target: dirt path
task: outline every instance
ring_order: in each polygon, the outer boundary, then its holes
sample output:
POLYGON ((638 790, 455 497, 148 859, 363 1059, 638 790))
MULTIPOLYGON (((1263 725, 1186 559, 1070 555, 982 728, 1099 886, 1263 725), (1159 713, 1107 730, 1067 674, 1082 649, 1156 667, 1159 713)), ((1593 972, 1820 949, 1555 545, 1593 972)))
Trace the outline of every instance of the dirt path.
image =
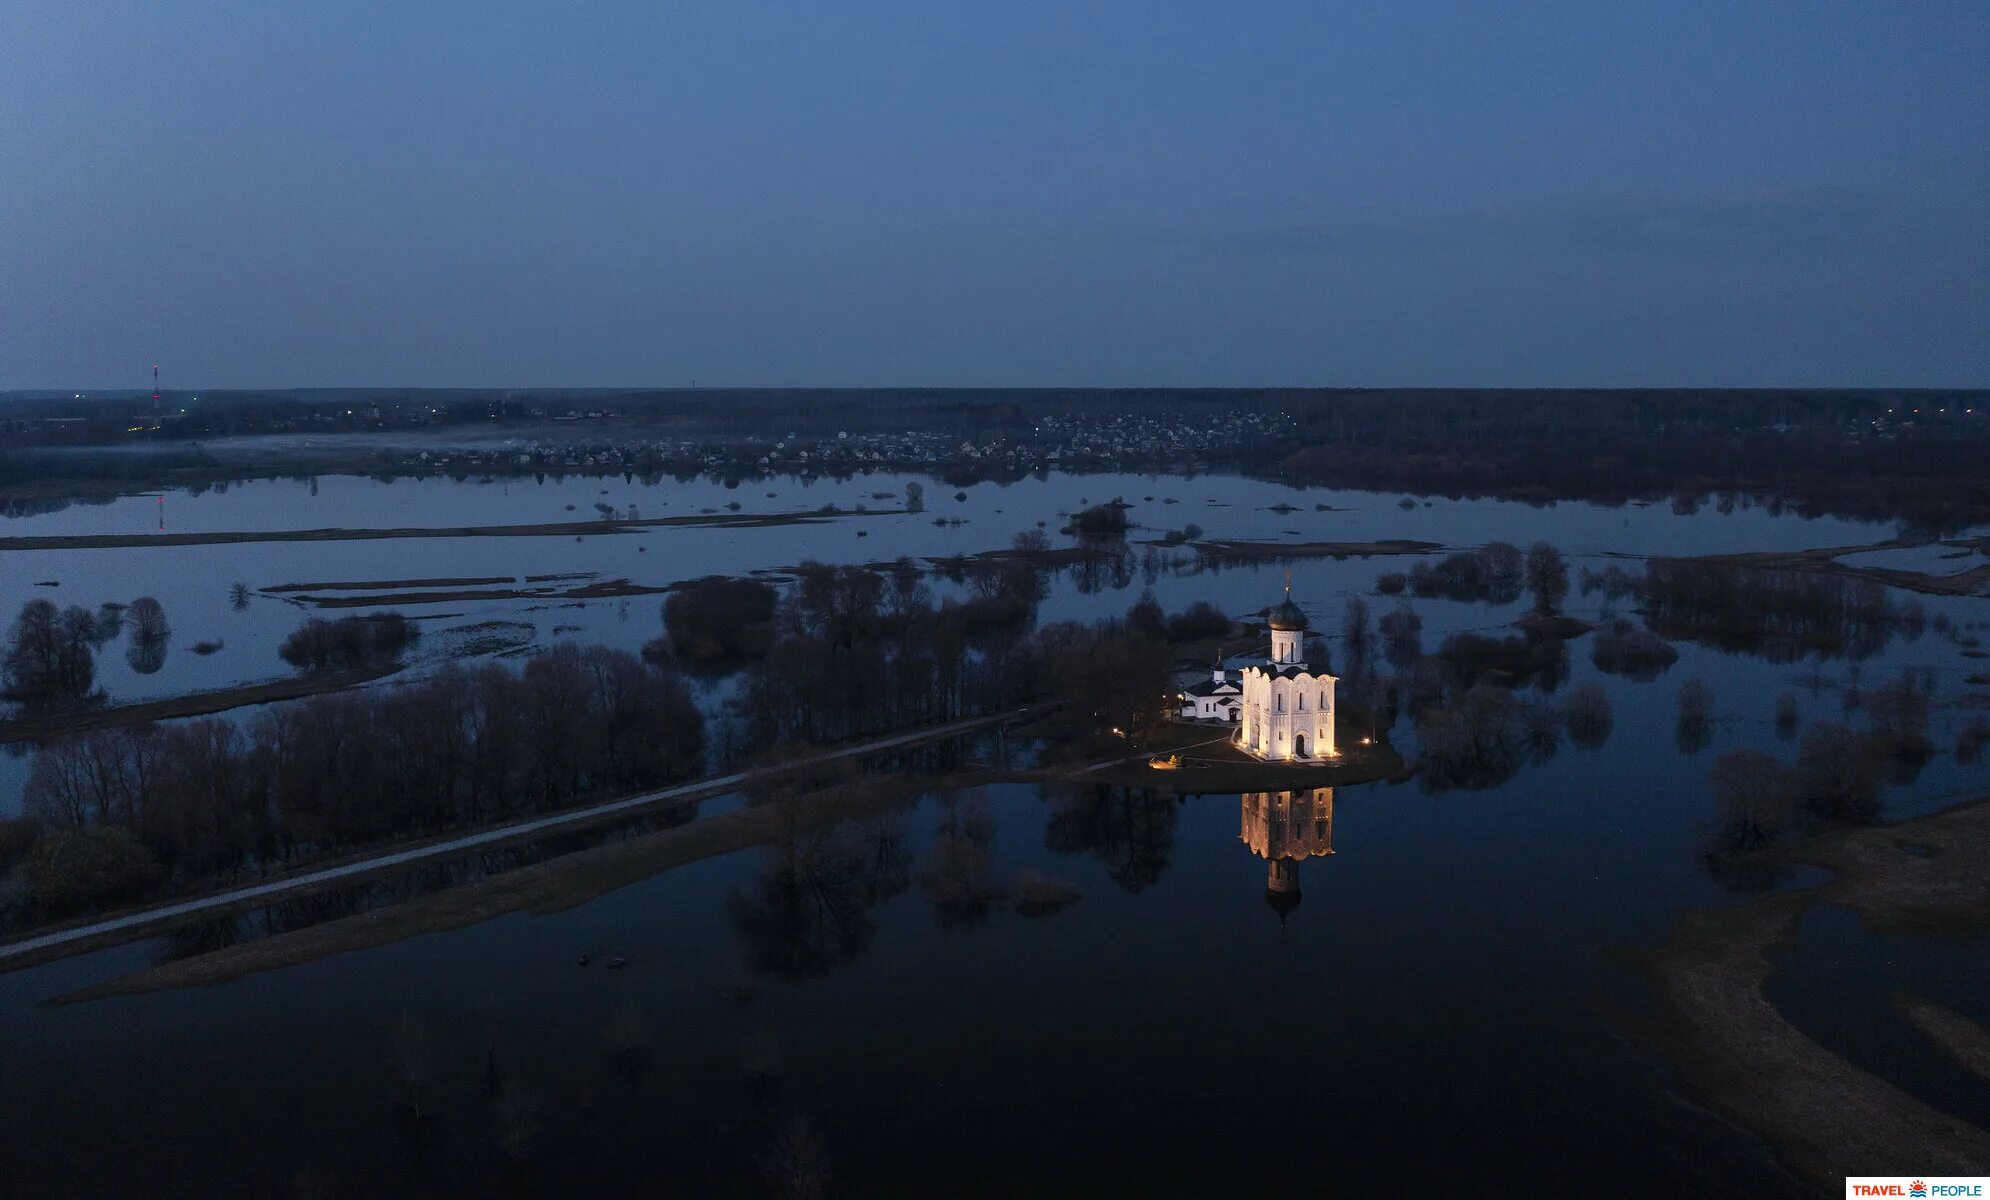
POLYGON ((0 945, 0 972, 132 940, 191 919, 260 907, 280 898, 346 886, 365 879, 512 843, 585 828, 656 807, 734 790, 759 775, 784 772, 941 739, 1021 718, 1033 710, 1021 709, 990 716, 963 720, 867 741, 784 763, 767 771, 736 772, 399 849, 387 850, 331 866, 40 933, 0 945))
POLYGON ((787 801, 739 809, 626 840, 599 845, 399 903, 151 967, 56 998, 55 1004, 77 1003, 112 996, 217 983, 421 935, 458 929, 517 911, 544 914, 566 910, 678 866, 767 844, 800 831, 879 814, 913 801, 928 784, 916 777, 894 774, 787 801))

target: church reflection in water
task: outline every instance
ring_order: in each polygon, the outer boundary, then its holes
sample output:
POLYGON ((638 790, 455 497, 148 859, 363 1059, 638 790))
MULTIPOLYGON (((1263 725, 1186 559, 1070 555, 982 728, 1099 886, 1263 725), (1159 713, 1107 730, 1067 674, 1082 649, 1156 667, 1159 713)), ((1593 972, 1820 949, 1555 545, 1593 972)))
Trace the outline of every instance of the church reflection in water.
POLYGON ((1266 900, 1282 921, 1301 902, 1300 866, 1306 859, 1331 855, 1334 788, 1324 787, 1309 790, 1243 793, 1241 800, 1241 838, 1254 854, 1268 860, 1266 900))

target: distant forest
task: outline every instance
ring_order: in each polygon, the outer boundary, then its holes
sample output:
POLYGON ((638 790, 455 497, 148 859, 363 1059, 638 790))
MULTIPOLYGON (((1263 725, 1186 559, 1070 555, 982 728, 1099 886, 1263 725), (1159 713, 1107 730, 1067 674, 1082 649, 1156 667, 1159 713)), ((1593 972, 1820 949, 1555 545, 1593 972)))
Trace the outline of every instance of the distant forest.
MULTIPOLYGON (((1233 454, 1179 465, 1307 483, 1446 495, 1488 495, 1527 500, 1665 498, 1687 507, 1710 495, 1747 493, 1817 512, 1909 520, 1933 528, 1954 528, 1990 517, 1990 392, 1911 390, 1423 390, 1225 389, 548 390, 493 392, 409 389, 167 393, 156 407, 148 393, 85 398, 17 393, 0 395, 0 480, 17 495, 32 485, 220 471, 198 445, 203 439, 291 431, 451 430, 516 424, 546 438, 695 441, 719 446, 751 438, 923 433, 1025 446, 1041 439, 1043 418, 1107 420, 1127 415, 1184 427, 1239 413, 1280 413, 1294 428, 1289 438, 1238 444, 1233 454), (46 447, 146 446, 153 454, 38 454, 46 447)), ((1155 469, 1172 465, 1129 446, 1122 461, 1092 466, 1155 469)), ((963 464, 941 462, 951 479, 963 464)))

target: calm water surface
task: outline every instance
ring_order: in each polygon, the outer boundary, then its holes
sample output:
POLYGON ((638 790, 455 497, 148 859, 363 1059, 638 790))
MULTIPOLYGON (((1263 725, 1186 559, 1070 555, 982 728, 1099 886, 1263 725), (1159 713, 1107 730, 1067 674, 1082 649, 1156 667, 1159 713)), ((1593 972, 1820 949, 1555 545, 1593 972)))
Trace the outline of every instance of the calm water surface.
MULTIPOLYGON (((1674 1096, 1661 1070, 1613 1037, 1607 1016, 1639 995, 1606 951, 1661 940, 1681 908, 1736 899, 1702 869, 1700 851, 1716 819, 1706 772, 1721 751, 1750 745, 1789 757, 1770 720, 1777 694, 1797 690, 1806 717, 1837 716, 1846 663, 1777 664, 1690 645, 1654 683, 1597 674, 1576 642, 1571 683, 1600 679, 1614 702, 1615 732, 1598 751, 1570 746, 1497 788, 1429 794, 1416 783, 1341 788, 1331 796, 1331 853, 1300 864, 1298 907, 1275 909, 1236 794, 1176 799, 1008 784, 924 797, 886 818, 672 870, 556 915, 518 915, 206 988, 53 1007, 43 1002, 146 965, 168 951, 154 941, 0 976, 0 1160, 19 1195, 151 1193, 163 1179, 189 1195, 429 1194, 755 1195, 777 1135, 799 1116, 815 1131, 836 1195, 1799 1194, 1749 1138, 1674 1096), (922 876, 960 863, 965 844, 995 890, 1031 870, 1076 886, 1078 902, 1048 917, 940 907, 922 876), (396 1117, 395 1023, 417 1025, 433 1048, 430 1133, 412 1140, 396 1117), (508 1168, 486 1082, 494 1068, 536 1111, 525 1168, 508 1168), (1676 696, 1687 679, 1706 681, 1717 699, 1712 741, 1689 752, 1675 738, 1676 696), (643 1070, 617 1068, 635 1029, 643 1070)), ((103 681, 120 700, 282 675, 273 646, 305 613, 268 597, 232 611, 227 584, 583 571, 659 584, 703 574, 988 549, 1083 502, 1126 496, 1144 524, 1226 537, 1550 541, 1593 568, 1609 553, 1687 553, 1858 544, 1889 529, 1764 513, 1441 501, 1404 511, 1392 495, 1293 490, 1244 480, 1092 476, 955 489, 926 480, 927 513, 758 530, 663 530, 620 536, 251 545, 37 554, 24 560, 64 603, 157 595, 176 628, 168 666, 140 676, 107 650, 103 681), (205 635, 228 643, 209 659, 181 648, 205 635)), ((166 497, 172 529, 546 522, 587 515, 595 499, 660 517, 740 500, 748 511, 869 503, 904 477, 721 485, 325 480, 166 497)), ((1886 981, 1907 972, 1927 995, 1979 1018, 1990 975, 1979 949, 1875 938, 1829 912, 1812 915, 1772 997, 1808 1032, 1863 1063, 1887 1060, 1978 1120, 1984 1097, 1898 1048, 1913 1038, 1885 1008, 1886 981)), ((497 619, 631 648, 660 632, 653 597, 544 611, 525 601, 425 606, 430 630, 497 619)), ((1239 613, 1275 600, 1284 566, 1151 578, 1168 608, 1206 598, 1239 613)), ((1370 594, 1376 574, 1414 559, 1292 563, 1295 596, 1330 631, 1349 595, 1370 594)), ((1884 794, 1889 817, 1932 809, 1982 789, 1983 771, 1943 754, 1884 794)), ((1058 577, 1044 619, 1121 612, 1149 582, 1136 567, 1125 580, 1058 577)), ((1951 697, 1967 663, 1935 635, 1894 643, 1858 668, 1868 682, 1927 665, 1951 697)), ((155 498, 9 521, 4 532, 125 532, 157 518, 155 498)), ((1456 629, 1500 630, 1519 608, 1421 600, 1426 650, 1456 629)), ((1983 619, 1974 601, 1928 601, 1960 623, 1983 619)), ((1947 747, 1964 713, 1941 708, 1930 735, 1947 747)), ((14 593, 25 556, 0 556, 14 593)))

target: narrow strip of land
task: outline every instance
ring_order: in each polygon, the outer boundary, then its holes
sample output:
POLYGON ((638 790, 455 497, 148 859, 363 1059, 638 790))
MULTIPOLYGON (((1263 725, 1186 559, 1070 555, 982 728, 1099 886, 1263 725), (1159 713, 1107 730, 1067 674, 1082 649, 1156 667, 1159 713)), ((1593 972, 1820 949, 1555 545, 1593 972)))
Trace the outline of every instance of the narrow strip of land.
MULTIPOLYGON (((1990 564, 1982 564, 1948 574, 1844 562, 1847 556, 1888 550, 1917 549, 1938 544, 1965 552, 1981 550, 1987 539, 1935 539, 1898 537, 1863 545, 1825 547, 1793 551, 1754 551, 1692 556, 1683 561, 1834 575, 1866 580, 1930 595, 1981 595, 1990 584, 1990 564)), ((1612 554, 1616 557, 1649 559, 1672 556, 1612 554)))
POLYGON ((1025 708, 983 717, 971 718, 858 743, 757 771, 734 772, 397 850, 385 851, 327 867, 34 935, 0 946, 0 970, 9 970, 131 940, 190 918, 266 904, 280 897, 347 884, 383 872, 579 828, 651 807, 733 790, 757 776, 867 755, 950 737, 1020 718, 1036 710, 1025 708))
POLYGON ((1407 539, 1390 539, 1366 542, 1321 541, 1297 542, 1274 542, 1220 539, 1212 539, 1190 543, 1192 548, 1209 559, 1240 562, 1329 557, 1334 558, 1430 554, 1444 549, 1440 543, 1407 539))
POLYGON ((799 512, 775 514, 707 514, 639 519, 603 519, 530 524, 450 527, 335 528, 298 530, 189 532, 181 533, 21 536, 0 538, 0 551, 104 549, 152 546, 169 547, 236 543, 484 537, 577 536, 626 533, 647 528, 672 527, 722 527, 747 528, 816 523, 833 517, 894 515, 901 510, 868 510, 862 513, 799 512))
POLYGON ((98 729, 128 726, 226 711, 238 707, 283 701, 353 687, 389 676, 404 668, 398 662, 349 671, 327 672, 187 694, 163 699, 74 711, 43 717, 0 722, 0 743, 35 741, 98 729))

